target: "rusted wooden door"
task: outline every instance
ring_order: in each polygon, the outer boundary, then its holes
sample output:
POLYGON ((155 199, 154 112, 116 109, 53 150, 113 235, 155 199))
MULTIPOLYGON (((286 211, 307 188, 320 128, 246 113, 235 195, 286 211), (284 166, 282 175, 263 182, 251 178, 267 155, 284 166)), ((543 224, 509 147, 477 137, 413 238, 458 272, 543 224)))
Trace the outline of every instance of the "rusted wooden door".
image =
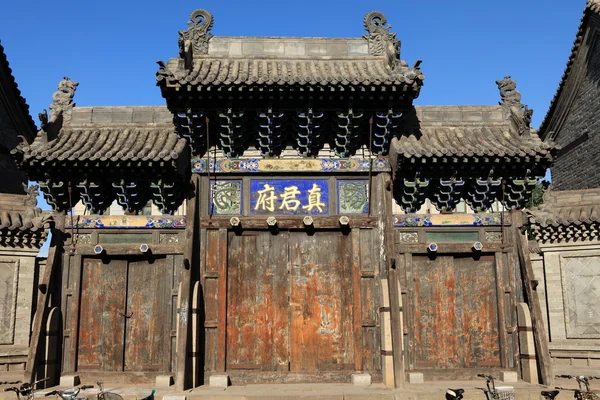
POLYGON ((168 369, 169 353, 168 333, 170 314, 170 299, 171 271, 167 267, 164 257, 151 260, 113 259, 106 261, 96 258, 85 258, 83 264, 81 295, 78 352, 78 370, 105 371, 163 371, 168 369))
POLYGON ((268 232, 245 232, 243 236, 236 236, 232 231, 229 235, 228 256, 228 267, 227 348, 226 369, 234 370, 288 371, 289 367, 289 316, 289 312, 288 234, 284 232, 276 236, 268 232))
POLYGON ((354 370, 354 356, 352 290, 352 271, 348 261, 347 237, 337 233, 322 232, 309 236, 302 232, 291 232, 290 237, 289 256, 291 278, 290 306, 291 310, 290 370, 296 372, 354 370))
POLYGON ((120 315, 125 312, 125 302, 127 286, 127 261, 122 259, 115 259, 104 262, 100 259, 94 258, 85 258, 83 262, 83 268, 81 288, 80 319, 78 349, 78 370, 113 371, 121 371, 123 367, 123 354, 125 318, 120 315))
POLYGON ((269 232, 245 232, 239 236, 231 232, 229 236, 228 254, 227 303, 227 370, 249 370, 305 372, 354 370, 352 281, 353 277, 349 261, 348 237, 338 232, 318 232, 311 236, 303 232, 280 232, 276 235, 269 232))
POLYGON ((124 371, 163 371, 167 369, 168 359, 170 320, 169 310, 171 281, 171 272, 166 267, 165 258, 159 258, 150 262, 143 260, 129 262, 127 279, 128 285, 125 330, 125 342, 124 371))
POLYGON ((414 326, 411 350, 411 368, 416 369, 430 368, 434 369, 481 368, 500 366, 500 342, 498 326, 498 305, 494 256, 483 256, 475 258, 468 256, 449 256, 431 257, 425 256, 413 256, 413 293, 412 310, 414 326))

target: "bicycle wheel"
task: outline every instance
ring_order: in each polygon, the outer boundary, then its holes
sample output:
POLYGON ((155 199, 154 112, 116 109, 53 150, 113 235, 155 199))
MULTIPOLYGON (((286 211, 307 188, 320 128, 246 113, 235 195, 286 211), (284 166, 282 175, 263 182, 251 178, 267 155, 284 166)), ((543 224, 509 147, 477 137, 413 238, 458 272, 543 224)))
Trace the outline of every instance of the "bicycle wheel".
POLYGON ((102 393, 99 393, 98 396, 98 400, 124 400, 123 397, 116 393, 110 392, 106 392, 102 393))

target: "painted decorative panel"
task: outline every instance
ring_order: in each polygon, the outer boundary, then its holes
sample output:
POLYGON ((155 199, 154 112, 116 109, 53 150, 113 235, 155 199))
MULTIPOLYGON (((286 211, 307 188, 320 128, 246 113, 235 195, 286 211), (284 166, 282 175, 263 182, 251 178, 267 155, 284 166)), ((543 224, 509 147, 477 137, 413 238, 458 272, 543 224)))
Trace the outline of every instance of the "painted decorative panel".
POLYGON ((251 194, 250 203, 250 210, 251 214, 283 214, 287 215, 304 214, 329 214, 329 193, 327 180, 302 179, 292 180, 257 180, 250 181, 250 190, 251 194))
POLYGON ((0 344, 13 344, 13 335, 14 307, 16 291, 16 264, 12 263, 0 262, 0 344))
POLYGON ((563 294, 565 301, 565 318, 567 334, 567 338, 600 338, 600 308, 597 306, 600 302, 600 257, 578 257, 576 258, 564 258, 563 281, 563 294))
MULTIPOLYGON (((185 228, 186 221, 185 216, 140 216, 127 215, 123 216, 94 216, 78 217, 73 225, 74 228, 112 228, 116 229, 131 228, 185 228)), ((67 219, 67 227, 70 228, 71 226, 69 219, 67 219)))
POLYGON ((396 235, 396 239, 398 243, 419 243, 419 241, 418 232, 397 232, 396 235))
POLYGON ((212 214, 219 215, 238 215, 242 213, 242 180, 220 180, 222 181, 211 182, 211 208, 212 214))
POLYGON ((485 226, 511 225, 511 216, 507 213, 503 215, 500 213, 481 213, 477 214, 457 213, 451 214, 405 214, 393 216, 393 222, 395 226, 405 226, 409 227, 420 226, 485 226))
POLYGON ((371 167, 369 158, 318 158, 314 159, 310 158, 288 159, 264 159, 260 158, 246 159, 220 159, 208 161, 202 158, 194 157, 192 160, 192 171, 196 173, 234 173, 289 172, 303 171, 318 172, 366 172, 370 170, 377 172, 390 172, 391 169, 389 160, 385 158, 375 158, 371 167))
POLYGON ((368 213, 369 209, 368 194, 368 180, 337 180, 338 198, 338 210, 339 214, 357 214, 368 213))

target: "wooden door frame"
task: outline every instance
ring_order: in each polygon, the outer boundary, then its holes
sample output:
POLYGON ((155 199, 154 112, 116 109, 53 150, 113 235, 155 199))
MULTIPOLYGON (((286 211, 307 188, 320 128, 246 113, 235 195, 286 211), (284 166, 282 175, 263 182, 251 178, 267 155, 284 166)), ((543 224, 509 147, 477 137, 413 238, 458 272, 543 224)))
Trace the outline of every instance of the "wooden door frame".
MULTIPOLYGON (((207 374, 216 373, 222 373, 235 374, 235 371, 226 371, 227 316, 226 318, 227 306, 228 245, 228 236, 231 232, 240 234, 239 230, 229 227, 213 226, 207 229, 202 229, 201 238, 201 280, 205 288, 217 288, 216 299, 207 296, 207 290, 204 291, 205 301, 207 309, 207 317, 204 323, 206 341, 205 345, 207 354, 211 351, 208 337, 214 336, 216 330, 216 349, 212 355, 208 355, 206 369, 207 374), (210 257, 217 264, 207 269, 210 257), (219 242, 210 243, 215 240, 219 242)), ((352 274, 353 308, 352 332, 354 344, 354 370, 328 376, 318 376, 324 374, 307 374, 306 378, 315 381, 339 381, 339 376, 349 377, 350 372, 363 372, 363 336, 362 331, 364 327, 378 327, 376 321, 362 320, 361 278, 374 278, 378 276, 378 268, 371 272, 361 270, 360 232, 363 228, 371 231, 374 226, 354 227, 345 232, 337 226, 332 224, 326 228, 316 230, 326 232, 339 232, 346 238, 347 244, 351 250, 348 255, 350 267, 352 274)), ((248 227, 242 222, 245 229, 240 233, 251 232, 268 231, 261 226, 261 228, 248 227)), ((259 381, 266 382, 270 381, 269 373, 265 372, 259 381)), ((307 232, 302 228, 293 226, 285 230, 307 232)), ((380 371, 366 371, 380 374, 380 371)), ((371 350, 379 353, 379 348, 371 350)), ((379 299, 373 301, 379 303, 379 299)))
MULTIPOLYGON (((61 303, 62 315, 65 316, 62 352, 65 365, 62 369, 62 374, 76 372, 80 375, 85 374, 91 376, 101 374, 112 374, 107 371, 78 371, 78 346, 80 330, 80 310, 82 298, 82 283, 85 258, 101 259, 101 256, 76 252, 75 254, 65 254, 63 259, 62 280, 62 295, 61 303)), ((165 349, 167 353, 165 364, 165 371, 157 372, 147 372, 122 371, 114 373, 120 375, 127 374, 152 376, 167 373, 171 370, 170 359, 174 356, 170 342, 170 334, 165 339, 165 349)), ((149 256, 141 255, 116 254, 110 256, 110 259, 122 259, 128 262, 133 259, 147 259, 149 256)), ((165 258, 166 268, 169 264, 169 254, 151 254, 155 258, 165 258)), ((171 276, 172 281, 176 281, 177 276, 171 276)), ((177 268, 175 264, 175 274, 177 274, 177 268)))

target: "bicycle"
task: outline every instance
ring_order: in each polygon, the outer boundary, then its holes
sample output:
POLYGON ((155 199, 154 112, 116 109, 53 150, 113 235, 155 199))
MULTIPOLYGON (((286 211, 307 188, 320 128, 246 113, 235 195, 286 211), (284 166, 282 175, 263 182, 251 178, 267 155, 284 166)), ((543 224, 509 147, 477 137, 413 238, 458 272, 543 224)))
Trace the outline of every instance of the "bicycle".
POLYGON ((61 399, 66 400, 88 400, 86 399, 77 399, 77 396, 81 390, 85 390, 94 387, 91 385, 84 385, 77 388, 62 390, 56 390, 49 392, 45 394, 46 398, 48 396, 55 395, 61 397, 61 399))
POLYGON ((514 400, 515 398, 514 388, 511 386, 496 386, 493 376, 485 374, 479 374, 476 376, 486 379, 486 388, 477 387, 475 388, 481 390, 485 393, 487 400, 514 400))
POLYGON ((556 389, 565 390, 574 390, 574 398, 577 400, 600 400, 599 396, 591 390, 590 384, 590 380, 600 379, 600 377, 594 376, 588 376, 556 375, 557 378, 571 379, 575 379, 578 384, 578 389, 564 388, 560 387, 556 387, 556 389))
POLYGON ((461 388, 457 389, 451 389, 449 388, 446 392, 446 400, 459 400, 463 399, 464 389, 461 388))
POLYGON ((103 383, 102 381, 98 381, 96 382, 99 388, 99 392, 97 395, 97 400, 123 400, 122 396, 116 393, 104 391, 103 383))
MULTIPOLYGON (((113 392, 109 392, 105 391, 103 386, 103 382, 99 381, 96 382, 99 388, 99 392, 97 395, 97 400, 123 400, 123 397, 118 394, 113 392)), ((156 390, 153 389, 151 393, 147 396, 141 399, 142 400, 154 400, 154 395, 156 391, 156 390)))
MULTIPOLYGON (((18 400, 21 400, 22 397, 28 400, 33 400, 34 398, 35 388, 38 384, 49 380, 51 378, 46 378, 30 383, 27 382, 23 383, 18 387, 10 387, 3 390, 6 391, 11 391, 15 392, 18 400)), ((20 382, 16 381, 15 384, 20 382)))

